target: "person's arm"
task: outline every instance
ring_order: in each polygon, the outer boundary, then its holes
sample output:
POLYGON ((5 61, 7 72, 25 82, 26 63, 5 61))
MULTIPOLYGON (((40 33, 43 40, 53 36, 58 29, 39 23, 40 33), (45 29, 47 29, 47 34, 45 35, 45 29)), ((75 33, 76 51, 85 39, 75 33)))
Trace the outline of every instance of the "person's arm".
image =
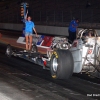
POLYGON ((34 31, 37 37, 37 32, 35 28, 34 22, 33 21, 33 26, 32 26, 34 31))
POLYGON ((25 23, 27 20, 28 9, 24 18, 25 23))
POLYGON ((74 26, 76 29, 76 39, 78 35, 78 22, 77 24, 75 21, 74 26))
POLYGON ((33 28, 34 31, 37 37, 37 32, 35 28, 33 28))
POLYGON ((78 28, 78 24, 77 23, 73 23, 72 25, 73 26, 71 27, 78 28))
POLYGON ((74 19, 71 23, 73 28, 78 28, 78 25, 74 19))

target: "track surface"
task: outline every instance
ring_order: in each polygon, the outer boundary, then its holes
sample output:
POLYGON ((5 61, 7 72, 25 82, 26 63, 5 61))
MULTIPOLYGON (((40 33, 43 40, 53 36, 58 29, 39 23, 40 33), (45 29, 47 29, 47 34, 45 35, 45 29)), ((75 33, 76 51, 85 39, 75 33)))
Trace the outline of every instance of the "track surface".
MULTIPOLYGON (((25 96, 25 98, 30 97, 30 99, 25 99, 28 100, 34 100, 35 97, 35 100, 71 100, 92 100, 92 98, 99 100, 100 94, 100 86, 97 80, 97 83, 95 83, 88 81, 82 79, 78 77, 72 76, 71 79, 67 80, 53 80, 50 75, 50 72, 47 70, 43 70, 42 67, 29 62, 28 61, 13 57, 11 58, 7 58, 4 54, 0 54, 0 79, 2 80, 11 86, 12 86, 17 89, 18 93, 18 97, 17 97, 15 93, 14 100, 18 100, 17 98, 19 97, 22 98, 21 95, 22 93, 20 92, 23 92, 23 96, 24 94, 25 96)), ((14 89, 14 91, 8 91, 10 95, 15 92, 17 91, 14 89)), ((23 98, 22 100, 24 100, 23 98)))
POLYGON ((9 58, 5 55, 6 46, 0 44, 0 48, 3 48, 1 49, 0 50, 0 100, 100 100, 100 79, 92 79, 84 75, 78 74, 79 75, 74 75, 68 80, 54 80, 51 78, 50 71, 48 70, 43 70, 41 66, 37 65, 22 59, 13 57, 9 58))

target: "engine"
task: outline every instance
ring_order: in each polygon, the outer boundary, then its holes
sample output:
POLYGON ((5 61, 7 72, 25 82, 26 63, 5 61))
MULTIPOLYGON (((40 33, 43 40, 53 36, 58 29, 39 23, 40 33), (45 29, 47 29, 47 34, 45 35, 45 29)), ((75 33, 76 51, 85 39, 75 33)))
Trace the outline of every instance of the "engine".
POLYGON ((59 37, 54 37, 51 45, 52 50, 53 49, 57 48, 55 49, 68 49, 70 45, 69 44, 67 38, 63 37, 65 38, 59 37))

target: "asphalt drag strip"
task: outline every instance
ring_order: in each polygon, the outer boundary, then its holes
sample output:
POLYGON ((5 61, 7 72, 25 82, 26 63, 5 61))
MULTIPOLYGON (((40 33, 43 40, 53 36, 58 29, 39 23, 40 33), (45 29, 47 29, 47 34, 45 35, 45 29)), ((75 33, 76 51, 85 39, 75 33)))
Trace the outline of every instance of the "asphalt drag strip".
POLYGON ((0 98, 2 97, 4 99, 0 99, 0 100, 99 100, 100 94, 100 85, 98 84, 91 83, 75 77, 73 77, 69 80, 66 81, 62 80, 54 80, 50 78, 50 73, 47 73, 50 71, 45 71, 40 68, 40 66, 33 64, 24 60, 23 61, 18 59, 14 58, 9 59, 5 57, 5 56, 1 54, 0 57, 1 61, 0 59, 0 98), (27 65, 28 67, 25 66, 27 65))

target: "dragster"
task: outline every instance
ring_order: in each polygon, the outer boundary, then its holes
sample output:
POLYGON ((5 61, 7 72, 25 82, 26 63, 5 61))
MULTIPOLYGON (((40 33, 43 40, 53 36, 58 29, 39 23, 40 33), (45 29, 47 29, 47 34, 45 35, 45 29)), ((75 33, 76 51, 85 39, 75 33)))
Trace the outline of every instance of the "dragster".
MULTIPOLYGON (((63 36, 48 36, 40 35, 37 37, 36 38, 33 34, 33 44, 31 52, 28 52, 24 50, 15 51, 17 50, 13 49, 9 43, 6 50, 6 55, 9 57, 13 56, 22 58, 39 65, 43 67, 43 69, 48 70, 50 70, 51 74, 51 77, 54 79, 69 79, 72 75, 74 73, 85 73, 88 75, 100 78, 100 38, 97 33, 96 30, 92 29, 81 29, 78 33, 77 38, 73 43, 69 43, 69 39, 63 36), (44 48, 47 50, 45 54, 38 52, 38 47, 44 48)), ((17 41, 16 42, 18 43, 25 44, 25 37, 19 37, 17 41)))

